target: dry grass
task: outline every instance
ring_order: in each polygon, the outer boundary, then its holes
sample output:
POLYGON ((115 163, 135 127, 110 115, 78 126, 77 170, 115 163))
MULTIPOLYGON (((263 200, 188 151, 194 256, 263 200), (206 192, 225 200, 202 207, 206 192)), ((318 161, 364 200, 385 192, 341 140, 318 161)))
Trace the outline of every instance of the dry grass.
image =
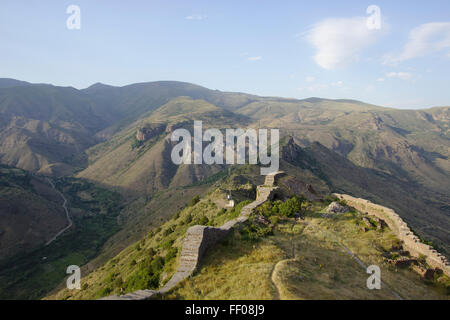
POLYGON ((321 211, 308 215, 305 223, 287 219, 280 222, 273 235, 262 239, 255 243, 244 241, 236 231, 225 244, 208 253, 202 267, 199 272, 179 285, 165 298, 172 299, 330 299, 397 299, 392 290, 405 299, 448 299, 442 288, 432 284, 428 284, 416 273, 408 269, 398 270, 383 260, 381 248, 390 248, 399 243, 390 230, 361 232, 356 223, 359 215, 351 213, 323 219, 321 211), (380 266, 382 281, 389 286, 383 285, 381 290, 369 290, 366 285, 368 275, 363 267, 345 251, 342 245, 348 248, 362 260, 367 266, 373 264, 380 266))

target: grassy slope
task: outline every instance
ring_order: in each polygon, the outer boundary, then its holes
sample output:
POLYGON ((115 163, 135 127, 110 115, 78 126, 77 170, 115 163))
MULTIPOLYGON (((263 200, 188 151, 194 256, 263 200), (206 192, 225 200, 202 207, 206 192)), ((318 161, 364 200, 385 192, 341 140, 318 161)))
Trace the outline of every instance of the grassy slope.
MULTIPOLYGON (((139 241, 126 248, 116 256, 82 279, 83 290, 77 291, 71 291, 64 289, 48 298, 54 299, 93 299, 112 294, 119 294, 141 289, 155 287, 155 283, 149 279, 149 275, 158 279, 157 283, 165 283, 175 271, 178 253, 180 252, 183 237, 188 227, 197 224, 219 225, 237 216, 245 202, 250 196, 254 196, 254 191, 251 185, 243 185, 234 190, 237 199, 243 200, 234 210, 224 210, 226 191, 220 187, 206 194, 198 203, 190 205, 179 211, 167 222, 150 232, 139 241), (155 267, 156 261, 165 260, 162 265, 155 267)), ((232 184, 228 184, 229 188, 232 188, 232 184)))
MULTIPOLYGON (((368 265, 377 263, 382 269, 382 280, 403 297, 407 299, 447 299, 444 286, 425 282, 415 272, 408 270, 398 270, 383 260, 383 250, 388 250, 393 246, 397 245, 398 241, 388 229, 382 232, 374 230, 364 233, 359 229, 360 218, 358 214, 350 213, 333 218, 323 218, 321 211, 322 206, 318 206, 308 214, 304 222, 296 222, 290 218, 279 222, 271 236, 264 237, 256 241, 246 240, 238 230, 222 244, 208 252, 199 272, 183 282, 164 298, 171 299, 347 299, 396 299, 389 288, 384 287, 380 290, 368 290, 366 286, 367 274, 356 261, 352 259, 338 243, 342 243, 346 246, 368 265)), ((441 281, 447 281, 447 287, 449 283, 447 278, 442 277, 441 281)))
MULTIPOLYGON (((444 281, 448 287, 448 280, 445 276, 432 283, 426 283, 413 271, 396 269, 382 257, 398 245, 398 241, 388 228, 378 232, 374 227, 368 232, 361 232, 362 219, 359 213, 354 212, 334 217, 323 217, 324 204, 319 202, 310 206, 305 222, 279 217, 273 234, 251 241, 246 234, 236 230, 227 240, 208 251, 200 269, 196 274, 183 282, 163 298, 168 299, 336 299, 395 299, 390 289, 384 288, 379 291, 369 291, 366 287, 367 273, 345 251, 340 244, 345 245, 368 265, 377 263, 382 269, 382 279, 404 298, 445 298, 445 286, 436 283, 444 281)), ((220 225, 238 214, 239 210, 223 210, 226 189, 232 188, 236 199, 243 200, 252 198, 252 186, 242 184, 242 178, 236 176, 204 196, 199 203, 189 206, 176 213, 173 218, 135 243, 82 279, 82 290, 76 291, 62 290, 48 297, 50 299, 94 299, 113 294, 121 294, 135 290, 162 286, 175 271, 184 233, 189 226, 197 224, 220 225), (156 265, 159 260, 165 262, 156 265)))

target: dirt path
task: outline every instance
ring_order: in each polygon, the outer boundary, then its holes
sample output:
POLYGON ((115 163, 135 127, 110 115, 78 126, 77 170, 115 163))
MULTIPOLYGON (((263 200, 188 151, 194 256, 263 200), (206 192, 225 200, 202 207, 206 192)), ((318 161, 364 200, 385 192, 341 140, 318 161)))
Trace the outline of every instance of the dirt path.
POLYGON ((47 246, 48 246, 62 234, 67 230, 72 227, 73 223, 70 217, 69 211, 67 207, 67 200, 61 192, 55 188, 55 186, 52 180, 48 178, 46 178, 49 183, 56 192, 60 195, 63 200, 63 202, 62 206, 66 214, 67 222, 68 220, 68 225, 61 230, 52 238, 44 245, 47 246))
POLYGON ((282 262, 286 260, 279 260, 274 266, 271 273, 271 282, 275 290, 275 296, 274 300, 281 300, 280 291, 276 283, 276 279, 277 267, 282 262))
MULTIPOLYGON (((271 282, 273 286, 275 289, 275 300, 282 300, 280 292, 282 292, 281 291, 277 284, 277 275, 278 271, 281 267, 282 264, 288 261, 295 261, 295 235, 293 231, 294 228, 296 224, 295 222, 291 224, 291 229, 292 233, 290 234, 291 250, 291 258, 281 260, 276 263, 273 268, 271 274, 271 282)), ((301 236, 306 227, 305 226, 297 236, 301 236)))

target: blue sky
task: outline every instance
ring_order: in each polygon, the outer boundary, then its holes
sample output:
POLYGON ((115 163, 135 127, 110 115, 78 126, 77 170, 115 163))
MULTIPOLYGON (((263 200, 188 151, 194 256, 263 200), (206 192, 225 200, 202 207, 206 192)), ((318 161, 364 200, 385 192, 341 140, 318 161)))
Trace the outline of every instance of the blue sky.
POLYGON ((175 80, 191 82, 213 89, 244 92, 267 96, 343 98, 356 99, 379 105, 403 108, 413 108, 450 105, 450 4, 449 0, 419 1, 244 1, 131 1, 95 0, 47 1, 1 0, 0 5, 0 77, 9 77, 28 81, 83 88, 97 82, 117 85, 160 80, 175 80), (67 6, 78 5, 81 11, 81 30, 69 30, 66 26, 67 6), (370 4, 381 8, 381 29, 370 30, 365 26, 369 15, 365 11, 370 4))

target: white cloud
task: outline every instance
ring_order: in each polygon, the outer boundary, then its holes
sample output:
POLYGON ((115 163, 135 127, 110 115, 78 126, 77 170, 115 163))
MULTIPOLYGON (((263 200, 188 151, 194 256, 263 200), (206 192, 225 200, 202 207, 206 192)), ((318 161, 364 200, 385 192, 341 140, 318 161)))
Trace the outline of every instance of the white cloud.
POLYGON ((363 17, 354 17, 356 18, 327 19, 318 23, 310 30, 306 34, 306 39, 317 51, 314 57, 315 62, 324 69, 330 70, 347 64, 359 60, 359 56, 362 51, 376 41, 380 32, 377 30, 370 30, 367 26, 367 18, 363 17))
POLYGON ((306 77, 305 81, 310 83, 315 81, 315 77, 311 76, 307 76, 309 77, 306 77))
POLYGON ((397 78, 403 80, 407 80, 411 79, 413 75, 411 73, 407 72, 391 72, 386 74, 386 77, 391 78, 397 78))
POLYGON ((376 81, 380 82, 384 82, 385 80, 385 78, 381 77, 376 80, 376 81))
POLYGON ((190 15, 185 17, 185 19, 190 20, 203 20, 207 18, 207 16, 206 15, 194 14, 195 15, 190 15))
POLYGON ((432 53, 447 49, 450 49, 450 22, 435 22, 423 24, 411 30, 409 36, 409 40, 404 47, 402 53, 395 55, 388 55, 384 57, 384 62, 387 64, 394 64, 417 57, 421 57, 432 53))
POLYGON ((262 60, 262 57, 260 56, 256 56, 252 57, 248 57, 247 60, 251 61, 255 61, 262 60))

